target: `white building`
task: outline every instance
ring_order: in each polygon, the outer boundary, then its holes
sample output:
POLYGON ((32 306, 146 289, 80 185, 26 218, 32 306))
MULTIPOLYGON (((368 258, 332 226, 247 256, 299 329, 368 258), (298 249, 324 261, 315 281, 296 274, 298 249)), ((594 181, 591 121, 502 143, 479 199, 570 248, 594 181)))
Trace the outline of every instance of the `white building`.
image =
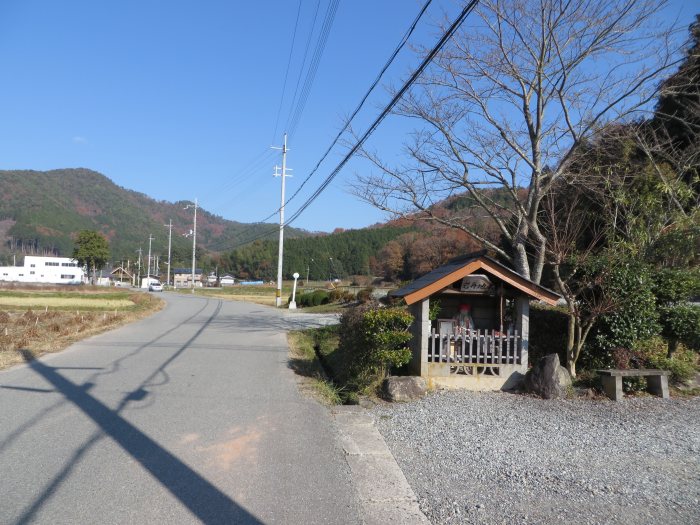
POLYGON ((25 283, 66 284, 82 284, 85 279, 85 273, 83 269, 76 260, 68 258, 56 257, 30 256, 24 256, 24 266, 8 266, 0 267, 0 281, 7 281, 25 283))
POLYGON ((141 279, 141 283, 140 288, 144 289, 148 289, 150 285, 155 284, 160 284, 160 282, 158 278, 154 277, 144 277, 141 279))

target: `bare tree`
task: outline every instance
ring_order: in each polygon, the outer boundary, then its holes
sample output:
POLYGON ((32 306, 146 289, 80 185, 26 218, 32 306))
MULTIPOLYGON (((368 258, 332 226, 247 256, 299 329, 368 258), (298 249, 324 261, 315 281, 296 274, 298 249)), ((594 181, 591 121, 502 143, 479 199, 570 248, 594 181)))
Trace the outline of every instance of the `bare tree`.
POLYGON ((567 313, 566 367, 572 376, 576 377, 576 365, 591 330, 599 317, 614 310, 617 305, 615 296, 610 294, 605 282, 614 270, 610 263, 599 258, 601 247, 605 241, 606 223, 590 216, 595 214, 589 201, 598 197, 585 185, 570 185, 563 179, 553 187, 543 200, 540 227, 548 239, 547 247, 548 259, 557 289, 566 302, 567 313))
POLYGON ((661 78, 674 64, 677 48, 674 27, 661 27, 658 14, 666 2, 655 0, 481 0, 473 22, 463 27, 394 112, 419 123, 406 149, 408 161, 401 165, 392 165, 368 148, 362 152, 372 165, 371 175, 358 176, 352 192, 375 206, 397 216, 432 220, 464 231, 512 263, 520 274, 539 283, 546 260, 547 239, 538 222, 543 197, 566 171, 569 161, 586 138, 610 121, 621 120, 647 106, 656 93, 661 78), (467 191, 475 206, 483 210, 497 226, 508 247, 504 247, 487 238, 474 228, 467 215, 438 213, 433 205, 444 198, 467 191))

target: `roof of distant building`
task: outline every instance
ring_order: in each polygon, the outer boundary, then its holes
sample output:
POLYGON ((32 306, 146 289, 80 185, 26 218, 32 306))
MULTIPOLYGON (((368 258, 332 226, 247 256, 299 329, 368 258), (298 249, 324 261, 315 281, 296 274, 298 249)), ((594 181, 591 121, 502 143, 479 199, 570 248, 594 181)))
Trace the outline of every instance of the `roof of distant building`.
MULTIPOLYGON (((191 275, 192 273, 192 269, 190 268, 173 268, 173 273, 176 274, 187 274, 191 275)), ((195 269, 195 274, 197 275, 201 275, 202 273, 202 269, 198 268, 195 269)))

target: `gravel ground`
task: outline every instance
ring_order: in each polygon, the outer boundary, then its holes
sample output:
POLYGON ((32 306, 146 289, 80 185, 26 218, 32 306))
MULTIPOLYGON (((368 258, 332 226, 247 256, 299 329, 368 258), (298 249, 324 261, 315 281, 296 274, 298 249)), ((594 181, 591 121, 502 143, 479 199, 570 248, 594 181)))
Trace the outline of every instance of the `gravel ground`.
POLYGON ((629 399, 616 403, 606 400, 546 400, 497 392, 483 393, 447 391, 433 394, 418 402, 374 407, 371 412, 379 429, 419 499, 420 507, 432 523, 525 524, 630 524, 661 523, 665 525, 700 523, 700 398, 663 400, 650 397, 629 399))

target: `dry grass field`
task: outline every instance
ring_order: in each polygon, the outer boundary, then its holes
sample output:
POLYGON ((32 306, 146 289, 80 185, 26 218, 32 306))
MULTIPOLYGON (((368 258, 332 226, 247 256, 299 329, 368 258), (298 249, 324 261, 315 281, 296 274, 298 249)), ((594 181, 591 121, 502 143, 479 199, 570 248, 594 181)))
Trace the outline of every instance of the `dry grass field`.
POLYGON ((58 351, 79 340, 125 324, 146 316, 162 307, 164 303, 161 299, 146 293, 87 287, 25 287, 12 286, 0 288, 0 370, 24 361, 27 354, 37 357, 43 354, 58 351))
MULTIPOLYGON (((257 286, 236 286, 221 288, 200 288, 196 289, 196 293, 205 296, 228 300, 236 300, 250 302, 270 306, 275 306, 276 290, 276 285, 272 284, 266 284, 257 286)), ((298 286, 297 291, 297 295, 303 294, 306 290, 327 289, 327 283, 322 281, 311 281, 307 287, 298 286)), ((292 295, 293 281, 283 281, 282 290, 282 294, 283 304, 287 304, 288 299, 292 295)), ((327 311, 336 311, 337 309, 332 309, 304 310, 309 312, 314 311, 321 313, 327 311)))
MULTIPOLYGON (((222 288, 201 288, 196 290, 196 294, 220 299, 245 301, 270 306, 275 306, 276 287, 273 285, 263 285, 259 286, 238 286, 222 288)), ((288 294, 291 294, 291 287, 286 284, 283 287, 283 297, 286 304, 288 294)))

